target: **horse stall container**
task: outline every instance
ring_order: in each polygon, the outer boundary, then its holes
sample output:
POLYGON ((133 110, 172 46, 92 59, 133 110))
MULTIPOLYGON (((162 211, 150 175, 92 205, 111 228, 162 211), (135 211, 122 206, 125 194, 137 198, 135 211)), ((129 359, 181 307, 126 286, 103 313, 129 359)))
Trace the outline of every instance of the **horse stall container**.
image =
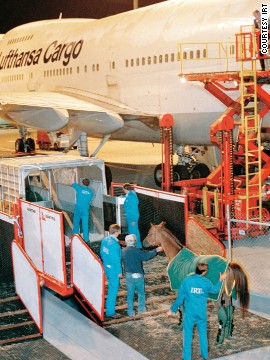
POLYGON ((75 181, 81 185, 84 178, 90 178, 90 186, 94 193, 94 198, 91 204, 89 220, 90 237, 91 241, 101 240, 104 235, 103 202, 103 196, 107 194, 104 162, 96 158, 86 158, 61 154, 62 155, 47 155, 6 158, 0 160, 0 211, 9 215, 13 215, 13 207, 17 200, 21 199, 33 202, 44 207, 49 208, 63 212, 65 221, 65 236, 71 237, 73 215, 76 199, 76 195, 74 190, 71 185, 74 171, 76 175, 75 181))

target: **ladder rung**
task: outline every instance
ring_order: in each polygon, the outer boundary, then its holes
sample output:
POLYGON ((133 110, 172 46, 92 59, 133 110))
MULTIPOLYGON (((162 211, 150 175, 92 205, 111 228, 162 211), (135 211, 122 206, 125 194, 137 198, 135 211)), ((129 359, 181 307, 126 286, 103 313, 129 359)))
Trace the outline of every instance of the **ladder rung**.
POLYGON ((254 120, 255 118, 255 116, 253 115, 248 115, 244 116, 244 119, 247 120, 254 120))
POLYGON ((254 149, 252 150, 248 150, 248 153, 258 153, 259 152, 258 149, 254 149))
POLYGON ((247 162, 247 165, 258 164, 260 163, 258 161, 254 161, 252 162, 247 162))
POLYGON ((242 70, 242 72, 240 72, 244 75, 242 76, 253 76, 255 72, 253 71, 255 70, 242 70))

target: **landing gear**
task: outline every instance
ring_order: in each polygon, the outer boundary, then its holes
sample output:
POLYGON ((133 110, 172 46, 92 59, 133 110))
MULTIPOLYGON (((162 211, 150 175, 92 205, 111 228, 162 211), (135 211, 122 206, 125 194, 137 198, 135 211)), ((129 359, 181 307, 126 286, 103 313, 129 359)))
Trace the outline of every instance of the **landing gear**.
POLYGON ((21 137, 17 139, 15 143, 15 152, 18 153, 31 153, 35 151, 35 141, 33 138, 29 137, 27 138, 28 132, 27 134, 27 129, 23 126, 19 126, 18 128, 20 136, 21 137))
POLYGON ((27 138, 25 142, 26 147, 26 151, 27 153, 31 153, 31 152, 35 151, 35 142, 33 138, 27 138))
POLYGON ((155 169, 154 172, 154 180, 157 186, 160 187, 161 187, 162 181, 162 164, 158 164, 155 169))
POLYGON ((23 139, 17 139, 15 142, 15 151, 16 153, 20 152, 24 152, 24 144, 23 139))
POLYGON ((24 139, 20 138, 15 141, 15 152, 18 153, 23 153, 28 152, 26 153, 31 153, 35 151, 35 142, 33 138, 27 138, 24 142, 24 139))
POLYGON ((210 173, 209 169, 206 164, 200 163, 196 165, 195 166, 191 171, 190 176, 191 179, 203 178, 207 177, 210 173))
MULTIPOLYGON (((190 177, 188 170, 185 166, 181 165, 174 165, 173 168, 173 181, 188 180, 190 177)), ((155 169, 154 172, 154 180, 157 186, 160 187, 161 187, 162 183, 162 164, 158 164, 155 169)))
POLYGON ((173 168, 173 181, 175 181, 186 180, 190 178, 190 176, 188 170, 185 166, 181 165, 174 165, 173 168))

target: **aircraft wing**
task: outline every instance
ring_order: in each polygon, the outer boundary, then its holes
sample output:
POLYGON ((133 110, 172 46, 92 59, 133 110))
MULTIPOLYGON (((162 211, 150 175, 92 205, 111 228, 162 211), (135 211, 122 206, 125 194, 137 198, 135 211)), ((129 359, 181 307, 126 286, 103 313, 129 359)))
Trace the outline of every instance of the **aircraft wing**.
POLYGON ((86 132, 88 135, 100 137, 104 135, 113 133, 123 127, 124 122, 119 113, 112 110, 107 107, 103 107, 95 104, 90 99, 84 100, 68 95, 57 92, 0 92, 0 116, 4 119, 13 123, 24 126, 46 131, 56 131, 61 129, 68 124, 75 129, 86 132))

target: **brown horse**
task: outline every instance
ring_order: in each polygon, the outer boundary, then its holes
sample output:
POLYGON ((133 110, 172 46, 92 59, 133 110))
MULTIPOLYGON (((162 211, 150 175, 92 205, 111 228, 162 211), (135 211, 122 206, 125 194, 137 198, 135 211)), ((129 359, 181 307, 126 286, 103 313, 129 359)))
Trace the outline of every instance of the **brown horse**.
MULTIPOLYGON (((184 251, 192 254, 192 263, 187 269, 195 271, 192 267, 195 264, 201 261, 206 263, 208 258, 218 262, 223 264, 223 269, 226 269, 227 277, 223 285, 222 291, 218 299, 219 309, 219 320, 224 330, 227 325, 227 337, 231 336, 232 330, 233 307, 231 305, 231 297, 234 290, 243 313, 244 314, 249 305, 250 296, 247 276, 241 265, 234 262, 230 262, 226 259, 216 255, 203 256, 197 255, 188 250, 184 251), (226 307, 221 306, 221 300, 225 301, 226 307)), ((183 264, 183 269, 181 268, 181 264, 176 267, 171 266, 172 269, 170 273, 170 265, 179 257, 182 249, 186 249, 181 243, 165 226, 165 222, 161 222, 160 224, 156 225, 151 224, 150 230, 143 242, 143 247, 157 246, 161 245, 169 261, 168 272, 172 284, 171 275, 175 275, 174 278, 180 278, 188 274, 180 275, 180 271, 185 272, 187 268, 187 263, 183 264), (176 270, 176 274, 172 273, 176 270)), ((219 332, 217 340, 220 343, 224 340, 224 335, 219 332)), ((215 264, 215 268, 211 270, 218 274, 219 274, 215 264)))

